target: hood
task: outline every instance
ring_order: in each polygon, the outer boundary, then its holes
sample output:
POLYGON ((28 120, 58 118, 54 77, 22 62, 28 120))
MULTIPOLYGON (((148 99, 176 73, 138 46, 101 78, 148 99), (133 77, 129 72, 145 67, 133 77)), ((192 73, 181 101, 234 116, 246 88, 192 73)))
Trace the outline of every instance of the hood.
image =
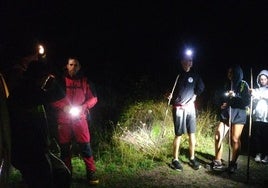
POLYGON ((232 81, 235 88, 237 87, 240 82, 243 78, 243 72, 242 68, 238 65, 234 65, 231 67, 233 71, 233 77, 232 81))
POLYGON ((268 79, 268 70, 262 70, 258 75, 256 80, 258 87, 261 87, 260 80, 259 82, 259 78, 261 75, 265 75, 268 79))

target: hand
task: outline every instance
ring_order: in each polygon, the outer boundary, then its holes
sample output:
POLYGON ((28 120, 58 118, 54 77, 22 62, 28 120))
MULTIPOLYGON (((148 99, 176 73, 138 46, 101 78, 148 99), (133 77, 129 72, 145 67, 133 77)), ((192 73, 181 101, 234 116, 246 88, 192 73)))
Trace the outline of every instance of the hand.
POLYGON ((235 97, 235 92, 232 90, 228 91, 227 91, 225 95, 228 97, 233 98, 231 97, 235 97))
POLYGON ((195 95, 191 98, 191 102, 195 102, 197 96, 195 95))
POLYGON ((63 109, 63 110, 65 113, 69 113, 71 108, 71 106, 70 105, 66 105, 63 109))

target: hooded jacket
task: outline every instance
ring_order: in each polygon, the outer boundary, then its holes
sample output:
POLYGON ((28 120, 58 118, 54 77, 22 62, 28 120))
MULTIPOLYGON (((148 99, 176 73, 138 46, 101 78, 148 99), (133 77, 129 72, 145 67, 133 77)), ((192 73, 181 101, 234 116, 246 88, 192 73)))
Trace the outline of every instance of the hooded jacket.
POLYGON ((235 65, 231 67, 231 68, 233 72, 233 76, 231 81, 226 84, 225 84, 224 88, 226 92, 232 90, 233 90, 235 94, 236 95, 232 97, 226 96, 223 97, 223 101, 221 102, 225 102, 233 108, 246 109, 246 107, 250 104, 250 100, 249 87, 246 81, 243 80, 243 72, 240 66, 239 65, 235 65))
POLYGON ((261 85, 260 81, 260 77, 261 75, 265 75, 268 79, 268 70, 262 70, 257 76, 257 80, 256 80, 258 87, 259 88, 255 88, 252 93, 253 99, 253 121, 258 121, 268 123, 268 85, 261 85))

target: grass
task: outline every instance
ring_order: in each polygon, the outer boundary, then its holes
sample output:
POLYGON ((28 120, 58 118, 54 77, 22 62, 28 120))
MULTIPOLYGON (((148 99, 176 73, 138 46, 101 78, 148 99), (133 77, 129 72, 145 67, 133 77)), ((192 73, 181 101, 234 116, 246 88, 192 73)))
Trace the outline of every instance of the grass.
MULTIPOLYGON (((137 102, 126 108, 121 115, 119 121, 115 123, 111 122, 112 129, 101 130, 93 127, 93 143, 92 143, 98 176, 102 179, 102 183, 103 187, 113 185, 134 175, 141 170, 148 169, 152 169, 160 164, 170 162, 172 155, 172 144, 174 135, 172 118, 171 113, 171 108, 167 106, 165 102, 149 100, 142 102, 137 102), (169 110, 166 116, 166 109, 169 110)), ((214 155, 214 147, 213 132, 214 128, 217 123, 216 113, 209 108, 198 111, 196 139, 197 139, 196 156, 202 160, 204 154, 214 155)), ((73 179, 79 180, 85 179, 86 173, 84 163, 79 155, 76 153, 72 159, 73 169, 73 179)), ((180 158, 183 162, 188 160, 188 137, 186 135, 182 137, 180 158)), ((21 177, 17 170, 13 168, 10 178, 11 182, 18 182, 21 177)), ((79 181, 74 181, 72 187, 82 187, 79 181)))

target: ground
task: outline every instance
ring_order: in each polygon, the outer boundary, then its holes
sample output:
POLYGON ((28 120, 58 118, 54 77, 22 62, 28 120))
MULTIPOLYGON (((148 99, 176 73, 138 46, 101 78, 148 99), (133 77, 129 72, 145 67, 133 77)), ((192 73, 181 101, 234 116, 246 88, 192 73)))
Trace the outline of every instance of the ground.
POLYGON ((184 163, 184 172, 178 172, 171 169, 167 165, 159 167, 151 171, 145 171, 140 173, 139 177, 137 177, 136 183, 133 187, 190 187, 214 187, 218 188, 227 187, 264 187, 268 182, 268 165, 257 163, 251 159, 249 165, 249 171, 247 166, 248 156, 241 155, 238 160, 238 171, 234 174, 230 175, 226 172, 218 172, 212 171, 207 169, 205 164, 198 170, 194 170, 184 163))
MULTIPOLYGON (((248 155, 240 155, 238 161, 238 169, 235 174, 229 175, 226 171, 222 172, 218 172, 212 171, 206 168, 206 164, 210 162, 206 155, 204 158, 200 157, 199 160, 203 166, 198 170, 194 170, 186 163, 189 161, 183 161, 184 170, 180 172, 174 170, 169 167, 169 162, 165 163, 159 163, 163 164, 151 170, 145 170, 141 171, 134 175, 130 177, 120 177, 112 178, 119 175, 111 173, 99 174, 100 180, 100 184, 93 187, 100 188, 108 187, 123 188, 142 188, 146 187, 151 188, 155 187, 161 188, 184 187, 196 187, 235 188, 241 187, 252 188, 265 187, 268 182, 268 166, 260 163, 256 163, 252 157, 250 158, 249 169, 248 166, 248 155)), ((72 188, 83 188, 90 187, 85 180, 80 178, 74 177, 73 179, 72 188)), ((26 188, 25 186, 21 186, 18 182, 13 182, 10 188, 26 188)), ((226 160, 225 162, 226 166, 228 163, 226 160)))
MULTIPOLYGON (((200 158, 200 162, 202 163, 202 167, 198 170, 194 170, 186 163, 189 161, 184 161, 183 165, 184 169, 182 172, 175 171, 169 167, 169 161, 165 164, 159 166, 151 170, 145 170, 138 172, 135 176, 131 177, 122 177, 118 180, 112 183, 113 175, 108 173, 106 175, 102 175, 100 179, 100 184, 96 187, 100 188, 104 187, 133 188, 161 188, 184 187, 195 187, 236 188, 241 187, 252 188, 265 187, 268 182, 268 165, 263 164, 255 162, 253 157, 250 158, 249 167, 248 166, 248 155, 240 155, 238 162, 238 169, 235 174, 230 175, 226 171, 222 172, 218 172, 212 171, 206 168, 207 164, 211 161, 200 158)), ((86 183, 79 182, 75 179, 71 188, 82 188, 81 185, 86 183)), ((223 162, 227 165, 228 161, 223 162)))

